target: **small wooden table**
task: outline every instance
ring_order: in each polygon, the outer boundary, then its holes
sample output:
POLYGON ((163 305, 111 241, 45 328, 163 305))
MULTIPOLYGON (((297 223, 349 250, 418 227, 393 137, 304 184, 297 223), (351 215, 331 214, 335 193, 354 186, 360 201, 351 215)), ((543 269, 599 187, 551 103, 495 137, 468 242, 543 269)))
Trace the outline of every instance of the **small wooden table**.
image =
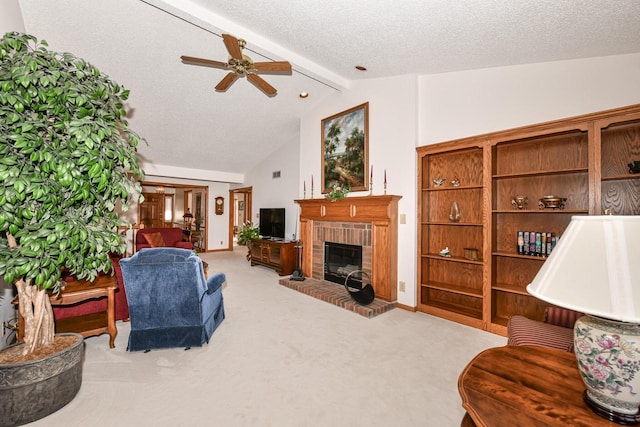
POLYGON ((583 392, 585 388, 579 373, 575 355, 571 353, 539 347, 517 346, 504 346, 483 351, 470 362, 459 377, 458 386, 462 401, 462 406, 468 411, 461 425, 468 426, 504 427, 575 426, 593 427, 600 426, 617 426, 592 412, 583 401, 583 392))
MULTIPOLYGON (((97 277, 93 282, 86 280, 78 280, 66 282, 64 290, 58 295, 50 294, 51 305, 68 305, 92 299, 107 297, 107 311, 60 319, 56 323, 56 333, 69 332, 79 333, 84 337, 99 335, 103 333, 108 333, 110 337, 109 344, 110 348, 114 348, 117 331, 115 323, 115 292, 118 287, 116 277, 106 275, 97 277)), ((19 314, 18 340, 22 340, 24 333, 24 319, 19 314)))

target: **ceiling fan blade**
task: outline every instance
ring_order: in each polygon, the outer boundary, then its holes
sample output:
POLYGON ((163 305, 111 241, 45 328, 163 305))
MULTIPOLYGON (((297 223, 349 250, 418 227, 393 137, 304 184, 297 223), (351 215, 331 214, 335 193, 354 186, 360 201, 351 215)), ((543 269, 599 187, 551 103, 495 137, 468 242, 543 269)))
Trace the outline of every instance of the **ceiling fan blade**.
POLYGON ((257 72, 264 73, 276 73, 291 74, 292 70, 291 64, 286 61, 277 61, 275 62, 260 62, 254 63, 252 68, 257 72))
POLYGON ((205 66, 209 67, 225 69, 229 68, 228 64, 223 62, 212 60, 193 57, 187 56, 180 56, 183 63, 191 65, 205 66))
POLYGON ((223 39, 226 47, 230 55, 234 58, 239 60, 243 59, 241 50, 237 38, 231 35, 227 34, 222 34, 223 39))
POLYGON ((271 97, 277 95, 277 90, 263 79, 259 76, 255 74, 250 73, 245 77, 252 83, 267 95, 271 97))
POLYGON ((215 90, 218 91, 225 91, 237 80, 239 76, 234 72, 230 72, 215 86, 215 90))

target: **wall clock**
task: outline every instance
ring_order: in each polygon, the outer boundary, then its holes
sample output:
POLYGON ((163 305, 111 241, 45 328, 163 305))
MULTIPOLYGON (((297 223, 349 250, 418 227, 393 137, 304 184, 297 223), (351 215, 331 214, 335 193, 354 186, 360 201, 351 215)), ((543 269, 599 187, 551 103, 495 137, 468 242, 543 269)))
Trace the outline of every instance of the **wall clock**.
POLYGON ((218 215, 222 215, 224 211, 224 198, 219 196, 215 198, 215 214, 218 215))

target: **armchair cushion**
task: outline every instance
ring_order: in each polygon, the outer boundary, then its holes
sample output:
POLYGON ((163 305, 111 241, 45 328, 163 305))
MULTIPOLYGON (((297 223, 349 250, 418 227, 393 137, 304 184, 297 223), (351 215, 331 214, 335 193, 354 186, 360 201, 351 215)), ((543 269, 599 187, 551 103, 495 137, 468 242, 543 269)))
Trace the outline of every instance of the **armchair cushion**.
POLYGON ((192 251, 178 248, 149 248, 143 249, 132 257, 120 260, 129 307, 131 324, 128 347, 129 351, 146 350, 155 348, 199 346, 209 342, 210 337, 225 317, 221 285, 227 278, 221 273, 215 275, 206 282, 201 259, 192 251))
POLYGON ((523 345, 553 348, 569 352, 573 352, 574 346, 574 338, 573 329, 537 321, 521 316, 511 316, 508 325, 508 345, 515 345, 519 346, 523 345))
POLYGON ((508 337, 508 345, 524 345, 548 347, 566 351, 573 352, 574 348, 574 337, 573 328, 577 319, 584 315, 582 313, 559 307, 550 306, 545 309, 544 323, 521 316, 512 316, 509 321, 507 329, 508 337))

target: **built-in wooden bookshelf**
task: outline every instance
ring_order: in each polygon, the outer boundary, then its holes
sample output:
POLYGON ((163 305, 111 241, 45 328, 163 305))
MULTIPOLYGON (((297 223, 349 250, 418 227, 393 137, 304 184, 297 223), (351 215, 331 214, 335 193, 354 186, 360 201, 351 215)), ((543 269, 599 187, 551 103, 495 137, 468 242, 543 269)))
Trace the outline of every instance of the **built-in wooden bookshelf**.
POLYGON ((420 157, 420 237, 420 256, 419 309, 428 313, 452 318, 477 327, 482 327, 483 309, 483 270, 482 251, 484 239, 483 208, 483 148, 475 146, 462 145, 443 152, 432 151, 420 157), (477 260, 465 257, 465 249, 475 249, 479 255, 477 260), (448 257, 441 255, 441 251, 447 247, 449 251, 448 257))
POLYGON ((542 321, 547 304, 529 295, 526 290, 547 257, 518 254, 518 231, 533 231, 551 233, 560 237, 574 215, 605 214, 640 215, 640 174, 630 174, 629 163, 640 159, 640 105, 603 112, 422 147, 418 148, 419 197, 418 262, 418 310, 504 335, 509 317, 517 314, 542 321), (538 204, 539 199, 549 195, 566 198, 563 208, 541 208, 538 204), (511 202, 516 195, 527 196, 528 202, 523 209, 516 208, 511 202), (460 220, 454 223, 448 216, 454 201, 459 205, 460 220), (465 248, 477 248, 480 255, 478 260, 464 258, 465 248), (439 252, 447 246, 451 257, 443 257, 439 252), (451 185, 454 176, 460 180, 460 186, 451 185), (440 178, 445 178, 439 186, 436 181, 440 178))

